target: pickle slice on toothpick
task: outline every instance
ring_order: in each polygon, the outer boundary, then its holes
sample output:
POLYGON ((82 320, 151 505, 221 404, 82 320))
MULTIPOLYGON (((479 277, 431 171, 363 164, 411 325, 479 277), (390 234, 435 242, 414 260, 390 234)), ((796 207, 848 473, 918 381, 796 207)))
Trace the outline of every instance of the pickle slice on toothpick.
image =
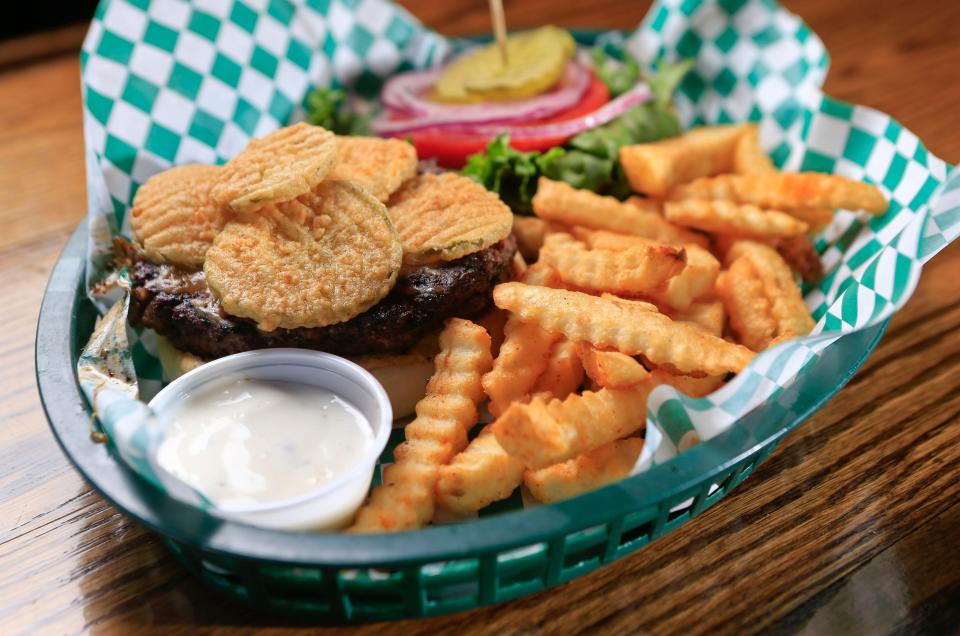
POLYGON ((547 26, 506 37, 506 64, 500 48, 496 43, 484 46, 450 64, 439 77, 433 87, 432 97, 438 101, 453 103, 464 103, 488 101, 503 101, 525 99, 545 92, 558 82, 575 50, 575 42, 567 31, 551 26, 547 26))

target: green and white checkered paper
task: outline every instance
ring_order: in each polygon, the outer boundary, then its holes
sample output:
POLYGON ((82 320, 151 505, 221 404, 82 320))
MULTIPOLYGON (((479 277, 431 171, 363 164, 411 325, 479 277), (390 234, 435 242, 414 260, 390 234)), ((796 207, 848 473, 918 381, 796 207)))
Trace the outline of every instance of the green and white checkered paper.
MULTIPOLYGON (((678 450, 724 431, 751 409, 777 395, 839 336, 886 319, 909 299, 924 263, 960 233, 960 175, 926 150, 917 137, 882 112, 833 100, 820 91, 829 65, 823 43, 796 17, 769 0, 659 0, 636 32, 603 34, 598 42, 610 50, 626 51, 649 68, 658 58, 696 60, 695 70, 682 83, 676 106, 685 126, 752 120, 761 122, 761 140, 782 169, 831 172, 877 184, 891 200, 891 212, 876 219, 845 211, 816 239, 828 276, 805 296, 818 323, 814 335, 783 344, 758 356, 745 371, 709 398, 691 399, 666 386, 656 389, 649 402, 647 445, 636 470, 669 460, 678 450)), ((306 95, 313 86, 345 86, 364 97, 374 96, 383 79, 394 72, 436 64, 460 45, 425 28, 403 9, 385 0, 196 0, 102 0, 82 50, 82 75, 90 225, 88 283, 103 279, 113 234, 129 235, 128 214, 135 191, 150 176, 173 165, 193 162, 222 163, 241 149, 249 139, 302 118, 306 95)), ((142 399, 147 399, 161 384, 152 333, 129 334, 142 399)), ((519 505, 519 498, 496 509, 519 505)), ((105 310, 106 299, 92 297, 105 310)))

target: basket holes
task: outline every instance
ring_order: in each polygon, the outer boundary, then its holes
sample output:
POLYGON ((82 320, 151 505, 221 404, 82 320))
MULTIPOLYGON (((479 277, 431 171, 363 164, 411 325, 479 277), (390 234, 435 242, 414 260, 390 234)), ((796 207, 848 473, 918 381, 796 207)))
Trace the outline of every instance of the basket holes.
POLYGON ((222 589, 228 589, 232 593, 243 596, 247 596, 249 592, 241 576, 234 572, 222 566, 202 558, 199 562, 201 575, 205 580, 222 589))
POLYGON ((711 485, 708 491, 703 508, 704 510, 712 505, 726 494, 732 487, 735 471, 730 471, 718 482, 711 485))
POLYGON ((429 613, 440 613, 473 607, 479 600, 479 563, 477 557, 424 564, 421 568, 422 583, 425 594, 425 606, 429 613))
POLYGON ((566 553, 563 559, 563 571, 585 568, 592 569, 599 566, 605 550, 605 544, 599 544, 575 551, 566 553))
MULTIPOLYGON (((626 529, 622 532, 619 544, 620 548, 626 548, 631 551, 648 543, 655 524, 654 520, 648 520, 637 525, 632 528, 626 529)), ((625 527, 627 523, 625 520, 625 527)))
POLYGON ((342 569, 335 573, 339 585, 325 585, 326 594, 331 594, 339 589, 339 598, 327 598, 329 602, 341 601, 351 616, 368 619, 382 619, 399 614, 406 613, 406 599, 404 593, 402 572, 394 570, 370 569, 342 569))
POLYGON ((298 584, 307 584, 311 583, 318 584, 323 580, 323 573, 321 569, 317 568, 291 567, 263 566, 259 569, 259 573, 265 581, 290 582, 298 584))
POLYGON ((498 592, 509 593, 520 587, 524 588, 542 586, 547 567, 547 547, 544 542, 538 543, 511 549, 497 555, 498 592))

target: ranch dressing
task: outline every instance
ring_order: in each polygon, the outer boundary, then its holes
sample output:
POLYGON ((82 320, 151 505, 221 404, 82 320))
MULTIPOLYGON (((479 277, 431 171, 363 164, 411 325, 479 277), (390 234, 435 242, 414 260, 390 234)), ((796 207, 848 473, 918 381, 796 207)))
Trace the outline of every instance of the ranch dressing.
POLYGON ((327 390, 300 383, 247 378, 241 375, 229 375, 211 382, 189 396, 167 413, 168 429, 158 452, 158 462, 166 470, 196 488, 216 504, 229 506, 259 504, 301 496, 350 471, 364 457, 373 441, 371 426, 353 405, 327 390))

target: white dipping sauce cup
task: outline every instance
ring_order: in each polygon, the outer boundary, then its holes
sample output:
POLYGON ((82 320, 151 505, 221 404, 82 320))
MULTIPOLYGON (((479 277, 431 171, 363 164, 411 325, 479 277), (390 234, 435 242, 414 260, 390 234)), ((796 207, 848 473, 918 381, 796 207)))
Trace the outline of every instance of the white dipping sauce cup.
MULTIPOLYGON (((382 385, 365 369, 341 357, 307 349, 281 348, 257 350, 232 355, 212 361, 177 378, 155 396, 148 405, 161 419, 209 383, 225 375, 239 374, 252 379, 305 384, 328 390, 353 404, 363 415, 373 434, 373 441, 365 456, 348 472, 308 493, 292 498, 247 505, 213 505, 208 511, 217 516, 266 528, 288 530, 336 530, 348 525, 368 493, 377 460, 386 445, 392 425, 392 412, 389 399, 382 385)), ((165 470, 165 479, 178 479, 165 470)))

